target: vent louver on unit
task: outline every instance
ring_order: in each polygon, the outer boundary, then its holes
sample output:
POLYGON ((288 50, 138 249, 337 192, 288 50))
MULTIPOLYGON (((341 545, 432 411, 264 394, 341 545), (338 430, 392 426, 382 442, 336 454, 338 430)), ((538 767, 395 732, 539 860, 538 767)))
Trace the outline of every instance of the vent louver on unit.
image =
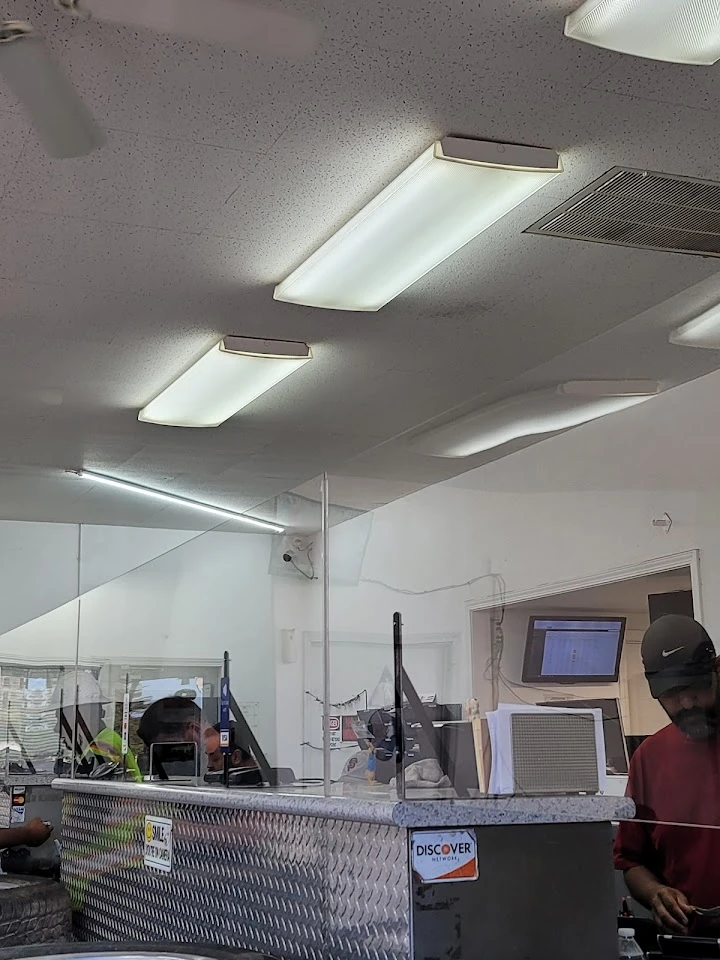
POLYGON ((687 177, 620 167, 615 167, 528 228, 526 233, 703 256, 720 256, 720 183, 687 177))

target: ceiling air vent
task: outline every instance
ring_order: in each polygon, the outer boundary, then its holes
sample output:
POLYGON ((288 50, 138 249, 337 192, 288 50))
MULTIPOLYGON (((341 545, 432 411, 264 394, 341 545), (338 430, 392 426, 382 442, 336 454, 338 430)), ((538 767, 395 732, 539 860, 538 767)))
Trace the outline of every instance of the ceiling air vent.
POLYGON ((704 256, 720 256, 720 183, 680 176, 620 167, 615 167, 528 228, 527 233, 704 256))

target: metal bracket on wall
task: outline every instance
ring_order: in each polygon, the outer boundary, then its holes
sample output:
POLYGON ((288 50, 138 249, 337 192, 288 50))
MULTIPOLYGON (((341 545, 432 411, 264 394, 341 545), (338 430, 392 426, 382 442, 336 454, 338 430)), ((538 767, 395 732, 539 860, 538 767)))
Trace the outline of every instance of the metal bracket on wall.
POLYGON ((672 519, 666 511, 662 517, 653 519, 652 523, 653 527, 664 529, 665 533, 669 534, 673 524, 672 519))

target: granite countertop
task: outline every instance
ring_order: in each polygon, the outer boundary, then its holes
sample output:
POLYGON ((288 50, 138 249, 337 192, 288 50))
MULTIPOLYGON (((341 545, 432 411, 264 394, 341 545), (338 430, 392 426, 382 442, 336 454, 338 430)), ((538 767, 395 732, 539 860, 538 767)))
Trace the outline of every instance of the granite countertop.
POLYGON ((632 818, 635 805, 626 798, 607 796, 497 797, 461 800, 444 797, 400 800, 394 798, 389 790, 347 794, 324 797, 321 787, 289 787, 270 789, 246 790, 164 784, 144 784, 104 781, 56 779, 52 785, 63 792, 142 799, 152 802, 187 804, 220 808, 272 812, 281 814, 391 825, 407 828, 587 822, 598 822, 632 818))

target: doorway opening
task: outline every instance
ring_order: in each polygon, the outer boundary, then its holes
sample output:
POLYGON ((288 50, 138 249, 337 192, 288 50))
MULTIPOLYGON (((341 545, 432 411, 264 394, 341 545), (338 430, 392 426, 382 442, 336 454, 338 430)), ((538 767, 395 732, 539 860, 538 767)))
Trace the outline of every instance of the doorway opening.
POLYGON ((622 740, 608 772, 620 775, 612 792, 624 792, 627 761, 642 740, 669 723, 664 711, 649 693, 640 655, 641 638, 651 621, 666 613, 683 613, 702 620, 698 555, 695 551, 612 572, 591 582, 546 585, 530 596, 501 598, 501 603, 471 610, 475 696, 483 713, 495 709, 498 703, 544 705, 591 704, 612 710, 613 704, 621 722, 622 740), (533 642, 535 625, 591 620, 598 617, 598 623, 622 623, 619 654, 614 676, 592 678, 589 667, 561 678, 528 669, 528 645, 533 642))

